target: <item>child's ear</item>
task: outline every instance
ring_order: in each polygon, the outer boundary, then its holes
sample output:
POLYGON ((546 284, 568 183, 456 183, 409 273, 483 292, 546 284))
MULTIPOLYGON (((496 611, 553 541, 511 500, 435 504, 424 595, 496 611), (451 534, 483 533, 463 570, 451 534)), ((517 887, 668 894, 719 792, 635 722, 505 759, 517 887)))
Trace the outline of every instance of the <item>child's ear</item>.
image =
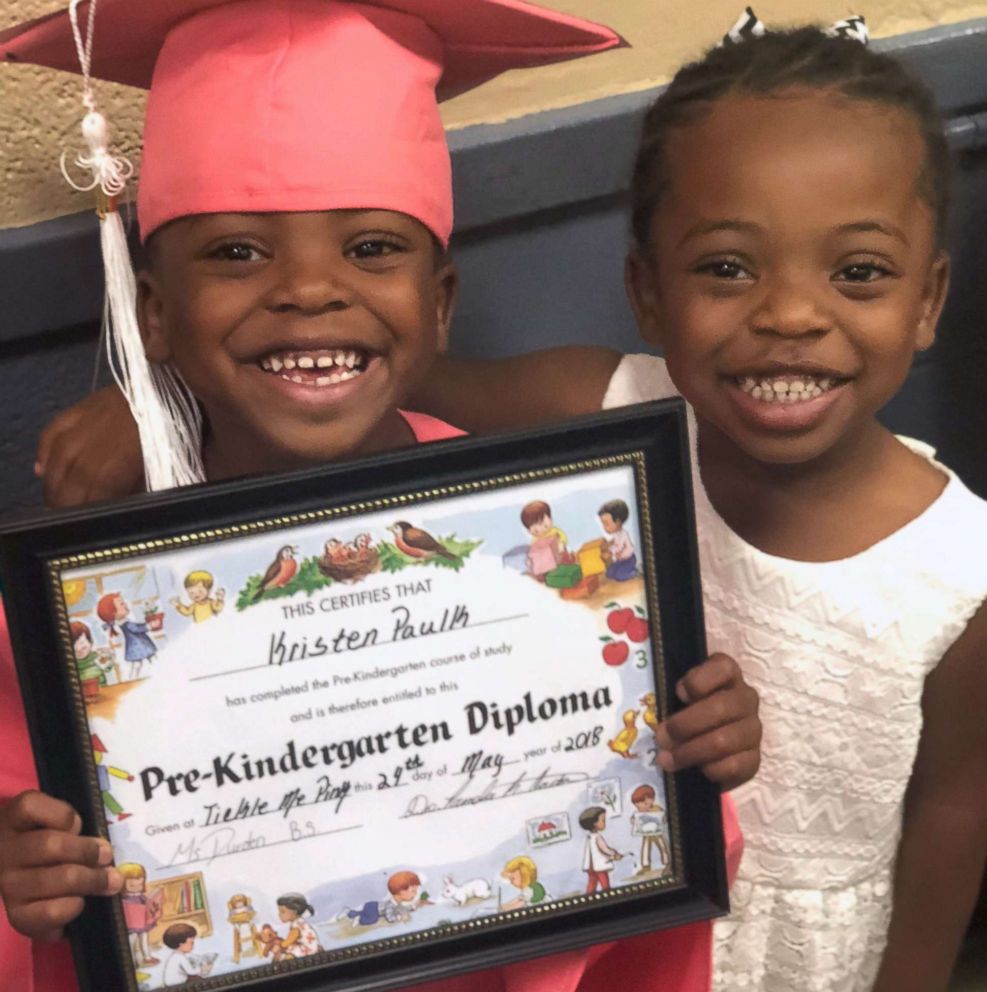
POLYGON ((625 263, 625 289, 642 338, 650 345, 661 346, 661 324, 657 277, 652 263, 643 253, 640 248, 635 247, 628 253, 625 263))
POLYGON ((170 344, 164 326, 164 309, 163 300, 155 277, 149 270, 141 270, 137 276, 137 318, 146 356, 149 362, 160 364, 168 363, 171 358, 170 344))
POLYGON ((947 297, 950 279, 951 260, 946 250, 940 250, 930 268, 923 294, 921 314, 917 329, 916 340, 916 350, 926 350, 934 343, 937 325, 947 297))
POLYGON ((435 304, 436 308, 438 349, 441 354, 447 351, 450 329, 458 296, 459 282, 459 276, 457 266, 448 258, 440 263, 435 275, 435 304))

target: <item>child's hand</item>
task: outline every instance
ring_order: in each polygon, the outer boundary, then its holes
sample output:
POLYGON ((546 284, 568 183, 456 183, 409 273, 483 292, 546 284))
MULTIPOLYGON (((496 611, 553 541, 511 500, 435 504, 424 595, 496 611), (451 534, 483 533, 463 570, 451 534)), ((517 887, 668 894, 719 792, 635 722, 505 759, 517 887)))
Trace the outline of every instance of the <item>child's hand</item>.
POLYGON ((57 940, 62 936, 64 927, 83 910, 85 896, 117 894, 123 886, 123 877, 111 864, 113 855, 109 843, 102 839, 80 836, 81 821, 77 813, 67 804, 36 791, 28 791, 0 806, 0 890, 12 927, 34 940, 57 940))
POLYGON ((93 392, 73 407, 59 413, 47 426, 40 437, 34 472, 43 479, 45 503, 52 507, 71 507, 103 500, 120 498, 143 490, 143 465, 137 428, 123 395, 115 385, 93 392))
POLYGON ((741 670, 735 660, 724 654, 714 654, 705 662, 692 669, 676 685, 676 694, 687 706, 658 726, 654 734, 660 746, 657 762, 665 771, 675 771, 698 765, 705 775, 724 790, 730 790, 752 778, 758 769, 760 758, 761 724, 758 715, 759 698, 756 691, 745 683, 741 670))

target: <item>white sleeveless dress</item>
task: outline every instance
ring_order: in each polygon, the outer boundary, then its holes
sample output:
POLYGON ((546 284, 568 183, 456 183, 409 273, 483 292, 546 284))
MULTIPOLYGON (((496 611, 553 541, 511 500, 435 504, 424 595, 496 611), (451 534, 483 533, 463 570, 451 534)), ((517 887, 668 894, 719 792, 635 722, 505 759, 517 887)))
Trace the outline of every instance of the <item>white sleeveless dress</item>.
MULTIPOLYGON (((745 839, 745 852, 731 895, 732 913, 714 928, 714 990, 725 992, 865 992, 871 988, 884 949, 891 910, 893 866, 902 824, 903 799, 920 739, 923 681, 987 597, 987 505, 933 458, 931 448, 903 437, 904 443, 936 464, 950 478, 940 497, 915 520, 859 555, 830 563, 806 563, 766 555, 736 536, 710 505, 692 457, 708 648, 734 656, 761 697, 762 761, 757 777, 733 793, 745 839)), ((662 359, 639 354, 623 359, 604 398, 604 408, 677 395, 662 359)), ((695 451, 695 423, 690 410, 690 433, 695 451)))

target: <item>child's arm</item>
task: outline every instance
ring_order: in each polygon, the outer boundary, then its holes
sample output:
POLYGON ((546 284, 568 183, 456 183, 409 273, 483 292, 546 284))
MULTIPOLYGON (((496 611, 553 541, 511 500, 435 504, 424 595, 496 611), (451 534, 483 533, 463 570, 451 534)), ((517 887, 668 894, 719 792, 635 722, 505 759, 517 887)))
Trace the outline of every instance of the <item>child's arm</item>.
POLYGON ((923 728, 917 758, 908 788, 902 838, 898 850, 893 909, 888 944, 873 992, 940 992, 945 989, 983 876, 987 846, 987 605, 983 606, 926 681, 922 702, 923 728))
POLYGON ((0 806, 0 890, 11 925, 23 934, 37 940, 56 940, 62 936, 63 928, 83 910, 85 896, 117 894, 123 886, 123 877, 112 865, 112 849, 105 840, 80 836, 81 821, 77 813, 65 803, 35 791, 27 791, 0 806))
POLYGON ((534 352, 502 359, 464 359, 443 355, 438 357, 423 385, 412 398, 410 405, 418 411, 430 414, 472 433, 536 426, 547 422, 599 411, 609 382, 622 356, 611 349, 587 346, 568 346, 534 352))
POLYGON ((760 763, 761 723, 758 715, 759 699, 756 691, 747 685, 737 662, 726 654, 718 653, 692 669, 676 685, 676 694, 687 706, 657 726, 655 736, 661 748, 656 761, 666 771, 676 771, 697 765, 708 778, 726 791, 735 788, 753 777, 760 763))
MULTIPOLYGON (((480 433, 531 426, 599 410, 608 384, 622 355, 606 348, 570 346, 498 360, 462 359, 439 355, 423 386, 409 402, 410 407, 443 419, 467 431, 480 433)), ((49 506, 64 507, 123 497, 143 490, 143 470, 136 427, 119 388, 112 386, 97 391, 55 417, 40 436, 36 472, 43 477, 45 501, 49 506)))

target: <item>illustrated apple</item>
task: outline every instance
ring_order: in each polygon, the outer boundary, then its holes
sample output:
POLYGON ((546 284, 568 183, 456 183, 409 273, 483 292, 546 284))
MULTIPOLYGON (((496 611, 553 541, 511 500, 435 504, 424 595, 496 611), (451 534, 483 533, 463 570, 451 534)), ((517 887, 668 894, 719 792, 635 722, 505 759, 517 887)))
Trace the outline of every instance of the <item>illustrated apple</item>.
POLYGON ((607 624, 610 630, 616 634, 623 634, 627 629, 630 622, 634 620, 634 613, 632 609, 627 608, 612 610, 607 617, 607 624))
POLYGON ((649 625, 645 619, 638 617, 633 617, 626 627, 626 636, 633 642, 640 643, 646 640, 649 634, 649 625))
POLYGON ((627 643, 622 641, 612 641, 605 645, 602 652, 604 662, 610 666, 618 666, 624 664, 627 660, 629 656, 629 647, 627 643))

